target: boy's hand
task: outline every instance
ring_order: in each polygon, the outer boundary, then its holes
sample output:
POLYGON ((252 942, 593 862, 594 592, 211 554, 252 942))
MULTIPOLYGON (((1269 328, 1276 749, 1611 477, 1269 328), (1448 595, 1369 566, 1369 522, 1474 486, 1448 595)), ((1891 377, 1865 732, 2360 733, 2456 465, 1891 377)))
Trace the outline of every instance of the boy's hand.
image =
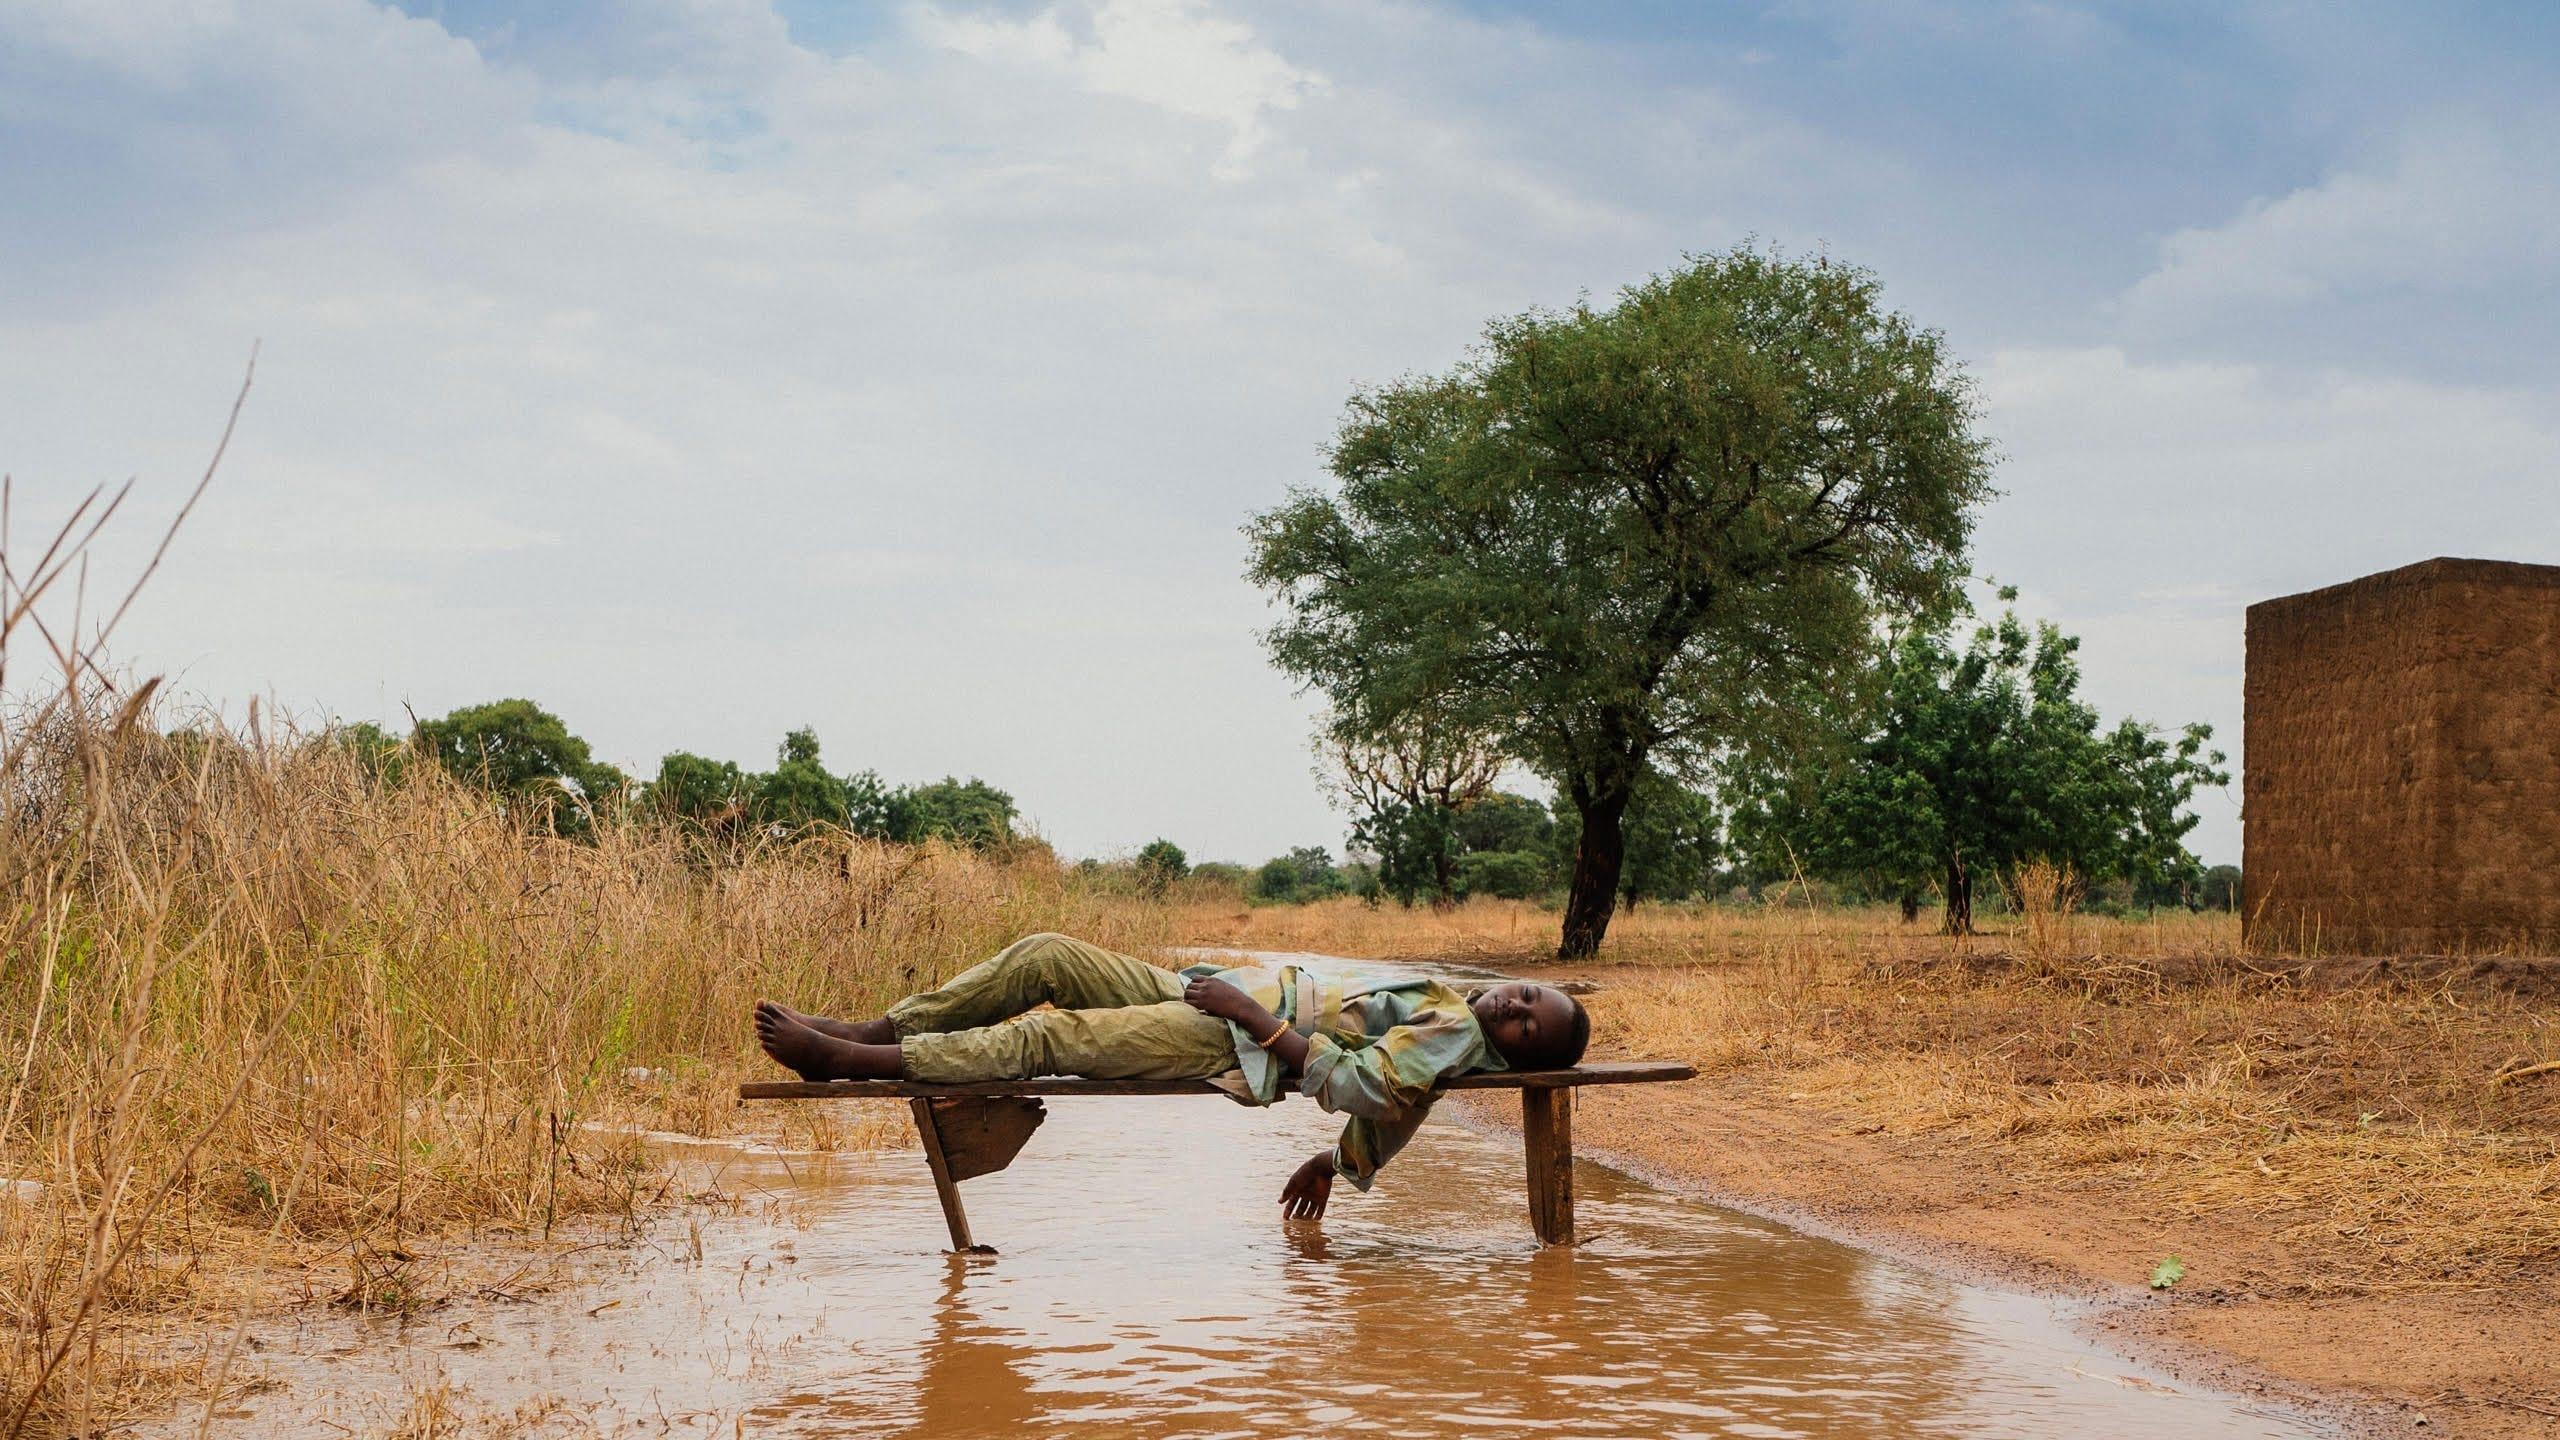
POLYGON ((1322 1218, 1327 1206, 1335 1176, 1332 1152, 1318 1152, 1293 1173, 1279 1201, 1287 1218, 1322 1218))
POLYGON ((1238 987, 1217 979, 1204 977, 1190 981, 1184 990, 1183 999, 1195 1008, 1211 1016, 1238 1023, 1256 1019, 1268 1020, 1269 1012, 1238 987))

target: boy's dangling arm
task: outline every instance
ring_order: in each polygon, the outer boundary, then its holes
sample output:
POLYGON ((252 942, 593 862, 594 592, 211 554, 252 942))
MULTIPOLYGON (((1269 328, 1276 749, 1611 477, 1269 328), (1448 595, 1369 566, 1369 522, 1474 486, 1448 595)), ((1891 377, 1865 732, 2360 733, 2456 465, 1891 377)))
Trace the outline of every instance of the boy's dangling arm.
MULTIPOLYGON (((1278 1060, 1288 1075, 1303 1075, 1311 1042, 1241 989, 1218 979, 1204 977, 1189 982, 1182 997, 1198 1010, 1238 1026, 1278 1060)), ((1286 1215, 1292 1218, 1320 1218, 1326 1211, 1336 1170, 1335 1151, 1329 1149, 1313 1156, 1294 1170, 1279 1200, 1286 1215)))

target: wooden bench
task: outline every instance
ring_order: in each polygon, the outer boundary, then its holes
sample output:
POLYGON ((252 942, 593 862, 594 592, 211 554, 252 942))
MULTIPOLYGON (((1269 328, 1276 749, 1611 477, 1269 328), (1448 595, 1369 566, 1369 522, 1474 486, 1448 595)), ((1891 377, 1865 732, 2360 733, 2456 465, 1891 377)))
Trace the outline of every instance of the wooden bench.
MULTIPOLYGON (((908 1099, 955 1250, 992 1252, 974 1242, 957 1187, 961 1181, 1005 1169, 1046 1116, 1040 1096, 1231 1095, 1205 1081, 1104 1080, 1052 1077, 1031 1080, 942 1085, 903 1081, 753 1082, 739 1086, 741 1100, 908 1099)), ((1443 1091, 1512 1089, 1521 1092, 1529 1209, 1532 1226, 1543 1245, 1570 1244, 1574 1239, 1571 1118, 1572 1089, 1582 1086, 1664 1082, 1691 1079, 1695 1071, 1684 1063, 1658 1061, 1609 1061, 1558 1070, 1469 1074, 1444 1082, 1443 1091)))

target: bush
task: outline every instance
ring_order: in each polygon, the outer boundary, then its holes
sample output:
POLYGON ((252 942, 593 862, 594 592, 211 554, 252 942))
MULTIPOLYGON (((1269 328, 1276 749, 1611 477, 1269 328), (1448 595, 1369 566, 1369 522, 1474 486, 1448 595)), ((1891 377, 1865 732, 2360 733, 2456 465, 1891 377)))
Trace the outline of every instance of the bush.
POLYGON ((1171 841, 1160 837, 1141 849, 1134 860, 1140 889, 1149 895, 1161 897, 1189 872, 1190 867, 1185 852, 1171 841))
POLYGON ((1271 859, 1254 872, 1248 894, 1251 899, 1264 903, 1304 903, 1343 894, 1349 888, 1344 875, 1332 863, 1329 851, 1322 847, 1297 847, 1285 855, 1271 859))
POLYGON ((1460 896, 1487 894, 1507 899, 1527 899, 1544 888, 1547 881, 1548 869, 1545 857, 1534 852, 1518 851, 1479 851, 1462 855, 1457 862, 1456 884, 1460 896))

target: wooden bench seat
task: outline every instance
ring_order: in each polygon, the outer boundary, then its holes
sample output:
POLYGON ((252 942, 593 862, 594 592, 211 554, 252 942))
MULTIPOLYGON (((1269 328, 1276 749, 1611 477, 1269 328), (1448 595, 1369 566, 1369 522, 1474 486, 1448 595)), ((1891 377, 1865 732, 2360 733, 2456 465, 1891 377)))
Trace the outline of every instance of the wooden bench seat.
MULTIPOLYGON (((1205 1080, 1151 1081, 1047 1077, 1029 1080, 942 1085, 906 1081, 750 1082, 738 1087, 741 1100, 908 1099, 955 1249, 982 1252, 992 1248, 974 1244, 957 1188, 961 1181, 1008 1167, 1045 1116, 1040 1097, 1178 1095, 1233 1097, 1205 1080)), ((1533 1228, 1543 1244, 1571 1244, 1574 1238, 1570 1091, 1581 1086, 1665 1082, 1691 1079, 1695 1071, 1684 1063, 1640 1060, 1593 1062, 1569 1069, 1465 1074, 1443 1083, 1441 1090, 1517 1090, 1521 1093, 1529 1207, 1533 1228)))

